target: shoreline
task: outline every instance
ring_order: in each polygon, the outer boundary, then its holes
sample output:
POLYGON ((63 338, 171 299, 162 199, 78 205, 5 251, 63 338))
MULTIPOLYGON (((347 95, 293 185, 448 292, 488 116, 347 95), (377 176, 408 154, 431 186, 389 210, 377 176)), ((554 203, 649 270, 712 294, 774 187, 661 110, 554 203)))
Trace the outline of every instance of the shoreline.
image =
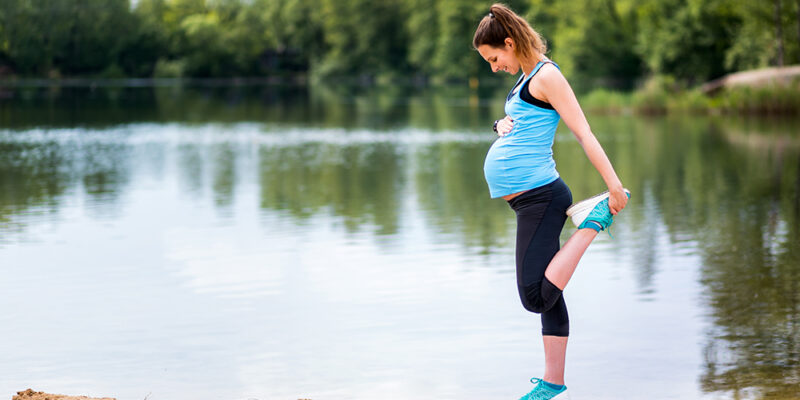
POLYGON ((38 392, 29 388, 25 390, 17 392, 17 394, 12 397, 12 400, 116 400, 115 398, 105 397, 100 398, 84 396, 76 396, 38 392))

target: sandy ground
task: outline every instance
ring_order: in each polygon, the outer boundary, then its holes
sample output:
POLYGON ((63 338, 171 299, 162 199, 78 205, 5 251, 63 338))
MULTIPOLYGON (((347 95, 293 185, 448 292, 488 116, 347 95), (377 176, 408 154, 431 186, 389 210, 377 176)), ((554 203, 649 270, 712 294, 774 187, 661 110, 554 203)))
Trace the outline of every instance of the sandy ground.
POLYGON ((17 392, 17 395, 13 396, 12 400, 115 400, 117 399, 104 397, 105 398, 96 398, 84 396, 72 396, 56 394, 52 394, 41 392, 37 392, 30 389, 23 391, 17 392))

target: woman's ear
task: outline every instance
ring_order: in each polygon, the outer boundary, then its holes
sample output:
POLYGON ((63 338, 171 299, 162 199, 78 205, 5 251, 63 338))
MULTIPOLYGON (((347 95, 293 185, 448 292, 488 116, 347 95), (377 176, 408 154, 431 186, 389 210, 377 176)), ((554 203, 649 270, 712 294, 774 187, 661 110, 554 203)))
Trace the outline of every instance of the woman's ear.
POLYGON ((506 46, 512 49, 514 48, 514 42, 512 38, 508 37, 504 39, 506 40, 504 41, 506 46))

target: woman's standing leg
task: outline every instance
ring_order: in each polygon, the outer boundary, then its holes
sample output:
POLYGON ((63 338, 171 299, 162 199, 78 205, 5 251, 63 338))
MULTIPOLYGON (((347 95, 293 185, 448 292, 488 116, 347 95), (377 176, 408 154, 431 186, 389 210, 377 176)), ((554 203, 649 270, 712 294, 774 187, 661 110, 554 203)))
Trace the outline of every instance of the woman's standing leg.
POLYGON ((548 382, 558 385, 565 385, 565 360, 568 337, 550 336, 543 336, 544 349, 545 353, 545 370, 542 379, 548 382))
MULTIPOLYGON (((588 247, 599 232, 589 228, 583 228, 574 233, 567 242, 554 256, 545 270, 545 278, 559 289, 563 290, 571 278, 580 260, 588 247)), ((568 337, 543 335, 543 339, 545 355, 545 372, 543 377, 545 381, 560 385, 564 385, 565 360, 568 337)), ((549 310, 542 313, 543 320, 546 315, 553 311, 549 310)))
POLYGON ((569 333, 569 321, 566 304, 560 288, 546 278, 545 273, 552 260, 559 251, 560 246, 559 237, 566 218, 565 210, 573 202, 568 188, 560 179, 548 185, 526 192, 509 202, 517 215, 517 272, 518 288, 523 305, 527 310, 541 314, 543 339, 545 350, 545 373, 543 379, 550 383, 563 385, 566 344, 569 333))
MULTIPOLYGON (((579 261, 593 239, 597 236, 598 232, 592 229, 586 228, 575 232, 561 249, 555 255, 547 267, 544 274, 548 281, 555 285, 558 289, 563 290, 573 274, 579 261)), ((545 356, 545 371, 542 379, 553 384, 563 385, 564 383, 566 349, 568 340, 568 336, 561 336, 543 335, 543 340, 545 356)), ((542 313, 543 325, 545 318, 560 305, 557 303, 553 308, 542 313)), ((556 310, 556 315, 562 312, 556 310)), ((563 302, 563 293, 560 300, 563 302)), ((567 309, 564 305, 564 314, 567 309)))

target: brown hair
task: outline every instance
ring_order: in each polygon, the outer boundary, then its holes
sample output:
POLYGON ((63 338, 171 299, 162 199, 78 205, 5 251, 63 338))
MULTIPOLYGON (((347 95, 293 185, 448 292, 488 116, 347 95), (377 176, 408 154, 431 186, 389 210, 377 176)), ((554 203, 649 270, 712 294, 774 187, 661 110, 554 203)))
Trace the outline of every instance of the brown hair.
POLYGON ((483 17, 478 26, 473 38, 473 47, 477 49, 480 45, 489 45, 496 48, 505 47, 505 38, 509 37, 515 42, 514 52, 517 58, 524 64, 532 66, 538 61, 535 57, 535 51, 543 55, 548 51, 545 41, 526 21, 503 4, 495 3, 490 8, 489 14, 483 17))

